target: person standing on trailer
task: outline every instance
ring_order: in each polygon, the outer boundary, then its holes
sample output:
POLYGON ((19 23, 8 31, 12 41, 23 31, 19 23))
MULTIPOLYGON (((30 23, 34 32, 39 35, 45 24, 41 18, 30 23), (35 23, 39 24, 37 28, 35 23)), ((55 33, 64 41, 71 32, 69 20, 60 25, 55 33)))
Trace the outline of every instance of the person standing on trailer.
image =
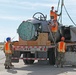
POLYGON ((52 5, 50 13, 50 18, 51 22, 49 24, 51 29, 50 29, 52 33, 55 43, 56 43, 56 34, 58 30, 58 26, 57 17, 61 15, 61 13, 59 14, 57 14, 57 11, 54 11, 54 7, 52 5))
POLYGON ((50 12, 50 20, 53 20, 51 21, 56 20, 57 22, 57 17, 61 15, 61 13, 59 14, 56 13, 59 12, 55 10, 54 12, 54 6, 52 6, 50 12))

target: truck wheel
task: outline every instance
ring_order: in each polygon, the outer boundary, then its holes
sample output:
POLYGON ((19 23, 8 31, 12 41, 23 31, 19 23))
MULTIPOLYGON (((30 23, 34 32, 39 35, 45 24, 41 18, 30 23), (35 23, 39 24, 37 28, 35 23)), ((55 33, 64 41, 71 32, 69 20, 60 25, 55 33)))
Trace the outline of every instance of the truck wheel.
MULTIPOLYGON (((23 53, 23 58, 33 58, 34 56, 34 54, 32 54, 29 52, 24 54, 23 53)), ((25 64, 33 64, 34 62, 34 60, 27 60, 25 59, 23 60, 25 64)))
POLYGON ((55 53, 53 48, 49 48, 48 50, 48 54, 49 62, 50 65, 55 65, 55 53))

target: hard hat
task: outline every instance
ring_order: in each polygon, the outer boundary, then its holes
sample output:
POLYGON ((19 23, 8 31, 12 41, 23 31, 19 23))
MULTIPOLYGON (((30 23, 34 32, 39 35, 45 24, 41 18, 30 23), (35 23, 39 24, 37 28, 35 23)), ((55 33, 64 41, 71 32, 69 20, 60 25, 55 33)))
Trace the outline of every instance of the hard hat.
POLYGON ((64 41, 66 39, 63 37, 61 37, 61 40, 64 41))
POLYGON ((54 7, 55 6, 50 7, 53 9, 54 7))
POLYGON ((12 38, 8 37, 7 36, 6 41, 10 41, 11 39, 12 38))

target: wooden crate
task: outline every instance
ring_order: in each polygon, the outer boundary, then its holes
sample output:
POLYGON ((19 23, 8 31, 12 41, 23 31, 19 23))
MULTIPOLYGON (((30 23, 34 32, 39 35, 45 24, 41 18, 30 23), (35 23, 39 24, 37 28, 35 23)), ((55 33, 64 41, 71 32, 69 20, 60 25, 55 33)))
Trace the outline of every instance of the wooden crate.
POLYGON ((46 43, 48 40, 48 33, 40 33, 38 39, 37 38, 38 45, 46 45, 46 43))
POLYGON ((40 33, 37 40, 35 41, 26 41, 22 40, 19 36, 19 45, 26 45, 31 46, 44 45, 50 45, 50 42, 48 40, 48 33, 40 33))

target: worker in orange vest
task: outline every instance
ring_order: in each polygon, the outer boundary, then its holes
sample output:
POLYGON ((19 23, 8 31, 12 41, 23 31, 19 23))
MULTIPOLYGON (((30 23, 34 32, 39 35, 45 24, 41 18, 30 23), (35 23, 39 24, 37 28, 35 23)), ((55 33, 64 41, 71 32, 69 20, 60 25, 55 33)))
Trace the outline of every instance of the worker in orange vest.
POLYGON ((54 6, 52 6, 50 12, 50 19, 52 20, 56 20, 57 22, 57 16, 60 16, 61 14, 62 13, 58 14, 57 13, 56 9, 54 12, 54 6))
POLYGON ((58 48, 57 50, 58 54, 57 55, 57 59, 56 63, 57 67, 60 67, 58 66, 63 67, 64 61, 64 57, 66 50, 66 45, 65 41, 64 43, 65 39, 64 37, 61 37, 61 41, 59 42, 58 43, 57 49, 58 48))
POLYGON ((52 33, 52 34, 54 41, 52 42, 56 43, 56 39, 57 35, 56 35, 58 31, 58 23, 55 21, 53 21, 53 23, 49 23, 50 30, 52 33), (54 23, 54 25, 52 24, 54 23))
POLYGON ((51 22, 49 23, 51 30, 55 43, 56 43, 56 34, 58 30, 58 27, 57 16, 60 16, 62 14, 57 14, 57 11, 54 11, 54 7, 53 6, 51 7, 50 16, 51 22))
POLYGON ((11 39, 12 38, 8 37, 6 39, 7 42, 4 44, 4 51, 6 58, 5 62, 4 66, 5 64, 5 69, 9 69, 12 68, 13 65, 11 63, 11 59, 13 52, 11 43, 11 39))
POLYGON ((54 13, 55 15, 54 8, 52 5, 50 12, 50 19, 54 19, 54 13))

